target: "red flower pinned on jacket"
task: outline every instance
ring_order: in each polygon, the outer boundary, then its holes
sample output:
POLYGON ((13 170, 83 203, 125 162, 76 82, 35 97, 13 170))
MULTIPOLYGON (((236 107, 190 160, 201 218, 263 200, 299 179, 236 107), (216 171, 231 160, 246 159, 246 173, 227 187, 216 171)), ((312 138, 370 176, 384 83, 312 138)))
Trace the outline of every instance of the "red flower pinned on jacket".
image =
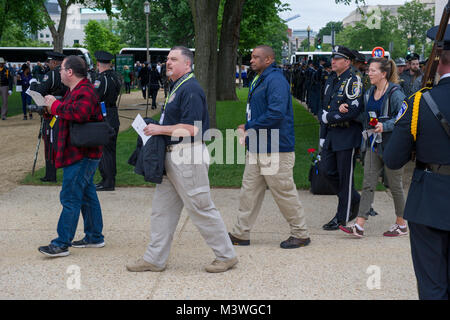
POLYGON ((310 148, 306 151, 311 154, 311 153, 315 153, 316 151, 316 149, 312 148, 310 148))
POLYGON ((376 126, 378 123, 378 119, 376 118, 370 118, 369 125, 373 127, 377 127, 376 126))

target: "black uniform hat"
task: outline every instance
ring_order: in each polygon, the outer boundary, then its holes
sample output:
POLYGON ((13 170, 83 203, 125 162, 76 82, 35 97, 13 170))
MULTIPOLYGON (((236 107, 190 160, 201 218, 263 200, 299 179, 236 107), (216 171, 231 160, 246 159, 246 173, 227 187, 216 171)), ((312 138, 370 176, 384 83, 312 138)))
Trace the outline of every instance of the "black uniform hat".
MULTIPOLYGON (((446 31, 443 38, 444 44, 444 50, 450 50, 450 29, 447 25, 446 31)), ((439 28, 439 26, 437 26, 430 28, 427 32, 427 37, 433 40, 435 39, 439 28)))
POLYGON ((343 58, 351 60, 355 58, 355 57, 351 50, 343 46, 335 46, 333 49, 332 58, 337 57, 343 58))
POLYGON ((56 52, 46 52, 49 61, 50 60, 63 61, 66 56, 64 54, 56 52))
POLYGON ((98 62, 105 63, 110 63, 113 58, 114 60, 114 55, 110 54, 109 52, 103 51, 96 51, 94 54, 95 57, 98 62))
POLYGON ((408 61, 415 60, 420 60, 420 56, 416 53, 411 53, 409 56, 409 57, 408 61))

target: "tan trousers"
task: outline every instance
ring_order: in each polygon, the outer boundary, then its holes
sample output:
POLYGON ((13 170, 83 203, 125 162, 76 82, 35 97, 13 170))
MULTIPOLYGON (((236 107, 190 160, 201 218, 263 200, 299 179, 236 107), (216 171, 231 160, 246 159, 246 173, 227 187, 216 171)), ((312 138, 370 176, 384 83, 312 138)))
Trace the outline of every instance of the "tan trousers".
POLYGON ((243 240, 250 240, 250 232, 255 223, 257 217, 260 212, 262 203, 265 195, 266 186, 268 186, 280 211, 290 226, 290 230, 291 236, 298 238, 309 238, 304 212, 293 178, 293 169, 295 162, 295 152, 284 152, 270 155, 247 153, 246 158, 246 162, 240 194, 239 210, 236 224, 234 226, 232 235, 243 240))
POLYGON ((1 86, 0 89, 0 95, 2 100, 1 111, 1 116, 2 118, 6 118, 7 117, 8 107, 8 90, 9 90, 8 86, 1 86))
POLYGON ((163 179, 162 183, 157 185, 152 204, 150 235, 151 239, 144 256, 144 260, 159 267, 165 266, 168 258, 173 238, 183 207, 185 207, 190 218, 216 256, 218 260, 233 259, 236 255, 225 225, 219 212, 216 208, 211 198, 208 174, 209 164, 209 156, 205 144, 201 144, 191 148, 192 155, 195 151, 199 155, 195 164, 191 163, 180 163, 175 154, 179 149, 166 153, 165 168, 167 175, 163 179), (205 155, 202 160, 201 154, 205 155))

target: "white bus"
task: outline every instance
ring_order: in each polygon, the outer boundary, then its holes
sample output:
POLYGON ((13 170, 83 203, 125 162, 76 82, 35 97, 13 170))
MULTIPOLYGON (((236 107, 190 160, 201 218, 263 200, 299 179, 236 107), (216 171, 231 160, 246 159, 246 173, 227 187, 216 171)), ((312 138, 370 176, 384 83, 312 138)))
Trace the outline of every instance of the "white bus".
MULTIPOLYGON (((122 48, 119 53, 120 55, 131 54, 134 56, 134 61, 136 62, 138 61, 142 63, 146 62, 147 58, 147 48, 122 48)), ((162 63, 166 61, 168 53, 170 52, 170 48, 149 48, 149 52, 151 63, 156 63, 160 62, 162 63)), ((195 49, 191 48, 189 49, 195 54, 195 49)))
MULTIPOLYGON (((309 59, 310 60, 315 61, 319 59, 320 57, 324 57, 329 61, 330 61, 332 53, 331 51, 326 52, 324 51, 318 51, 316 52, 295 52, 295 54, 291 56, 291 61, 290 59, 291 64, 302 62, 307 63, 309 59)), ((367 62, 372 56, 372 51, 360 51, 358 52, 362 54, 365 56, 367 62)), ((390 55, 389 51, 385 51, 385 57, 389 58, 391 56, 390 55)))
MULTIPOLYGON (((47 59, 47 52, 55 50, 51 47, 0 47, 0 57, 3 57, 7 63, 13 65, 13 64, 20 65, 29 61, 33 64, 37 62, 45 62, 47 59)), ((89 69, 93 69, 93 63, 92 59, 88 50, 84 48, 63 48, 63 54, 67 55, 74 55, 82 57, 86 62, 89 69)))

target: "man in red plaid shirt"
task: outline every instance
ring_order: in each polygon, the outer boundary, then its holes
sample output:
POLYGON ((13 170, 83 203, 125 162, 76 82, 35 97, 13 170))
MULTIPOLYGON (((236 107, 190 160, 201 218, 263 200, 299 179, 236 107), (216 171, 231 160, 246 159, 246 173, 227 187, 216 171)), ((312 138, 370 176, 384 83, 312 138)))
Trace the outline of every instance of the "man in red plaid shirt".
MULTIPOLYGON (((69 89, 61 102, 49 94, 45 98, 48 113, 59 119, 55 132, 57 148, 54 152, 55 168, 63 168, 63 180, 60 200, 63 207, 59 220, 57 228, 58 237, 47 246, 38 247, 40 252, 51 257, 59 257, 69 255, 68 247, 101 247, 105 245, 102 233, 103 225, 101 209, 93 179, 96 170, 102 154, 102 147, 76 147, 71 144, 69 127, 72 122, 80 122, 101 121, 102 117, 100 105, 94 88, 87 78, 87 67, 83 59, 76 56, 70 56, 64 59, 61 69, 61 80, 69 89), (72 242, 75 234, 79 218, 80 210, 83 215, 85 236, 82 240, 72 242)), ((50 125, 54 124, 53 120, 50 125)))

